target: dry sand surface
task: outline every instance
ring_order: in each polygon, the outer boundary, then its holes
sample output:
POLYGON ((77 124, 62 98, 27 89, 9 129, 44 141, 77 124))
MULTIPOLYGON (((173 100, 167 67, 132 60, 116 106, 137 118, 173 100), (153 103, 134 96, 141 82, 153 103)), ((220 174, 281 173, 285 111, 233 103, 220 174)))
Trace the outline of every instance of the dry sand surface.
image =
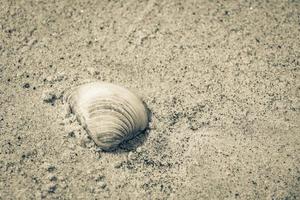
POLYGON ((299 101, 300 95, 300 0, 257 1, 147 0, 100 0, 77 0, 0 0, 0 199, 224 199, 300 199, 300 105, 299 101), (136 138, 124 144, 114 152, 103 152, 99 151, 75 118, 67 113, 62 99, 65 89, 92 80, 97 80, 115 83, 131 89, 141 97, 152 112, 152 120, 147 131, 136 138))

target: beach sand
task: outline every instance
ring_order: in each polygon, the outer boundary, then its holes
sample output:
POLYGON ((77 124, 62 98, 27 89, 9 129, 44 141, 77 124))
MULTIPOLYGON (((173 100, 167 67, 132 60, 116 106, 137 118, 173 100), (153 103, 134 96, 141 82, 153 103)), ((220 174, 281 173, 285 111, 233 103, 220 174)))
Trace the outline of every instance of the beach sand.
POLYGON ((131 0, 127 1, 109 0, 98 1, 46 0, 31 1, 19 0, 1 0, 0 5, 0 199, 206 199, 300 199, 300 57, 299 26, 300 2, 296 0, 260 1, 227 1, 131 0), (151 110, 152 118, 148 130, 134 139, 123 144, 115 152, 100 152, 73 115, 68 114, 62 99, 66 90, 82 83, 95 80, 114 83, 130 89, 138 94, 151 110))

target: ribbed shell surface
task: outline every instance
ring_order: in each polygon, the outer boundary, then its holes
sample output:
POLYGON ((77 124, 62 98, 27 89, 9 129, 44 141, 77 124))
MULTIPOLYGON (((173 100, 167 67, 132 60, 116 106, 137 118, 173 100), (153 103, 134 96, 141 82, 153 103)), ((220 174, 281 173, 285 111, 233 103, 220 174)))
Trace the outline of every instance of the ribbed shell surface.
POLYGON ((108 150, 113 149, 125 140, 131 139, 146 128, 148 124, 148 113, 147 109, 140 98, 127 89, 110 83, 96 82, 92 82, 77 87, 66 92, 65 99, 64 99, 69 105, 71 109, 76 115, 78 119, 87 131, 96 144, 103 150, 108 150))

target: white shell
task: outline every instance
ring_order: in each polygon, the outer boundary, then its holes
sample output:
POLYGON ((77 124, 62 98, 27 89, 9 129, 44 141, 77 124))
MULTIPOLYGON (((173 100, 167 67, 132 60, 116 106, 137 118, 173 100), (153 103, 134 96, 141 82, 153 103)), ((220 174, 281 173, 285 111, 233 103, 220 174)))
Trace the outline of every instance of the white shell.
POLYGON ((64 101, 68 103, 72 111, 77 117, 79 121, 94 141, 98 147, 104 150, 110 150, 115 148, 122 142, 132 138, 148 127, 149 118, 147 109, 142 100, 129 90, 119 86, 110 83, 98 82, 93 82, 91 83, 84 84, 68 91, 64 97, 64 101))

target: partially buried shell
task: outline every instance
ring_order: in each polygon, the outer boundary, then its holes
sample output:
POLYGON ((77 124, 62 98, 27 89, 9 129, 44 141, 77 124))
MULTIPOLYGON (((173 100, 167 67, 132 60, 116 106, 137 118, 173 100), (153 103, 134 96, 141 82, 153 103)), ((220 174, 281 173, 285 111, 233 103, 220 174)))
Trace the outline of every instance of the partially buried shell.
POLYGON ((76 115, 78 120, 86 130, 98 147, 104 150, 110 150, 114 149, 122 142, 132 138, 148 127, 148 111, 141 99, 129 90, 111 83, 97 82, 90 83, 84 84, 68 91, 64 97, 64 101, 68 103, 72 112, 76 115))

